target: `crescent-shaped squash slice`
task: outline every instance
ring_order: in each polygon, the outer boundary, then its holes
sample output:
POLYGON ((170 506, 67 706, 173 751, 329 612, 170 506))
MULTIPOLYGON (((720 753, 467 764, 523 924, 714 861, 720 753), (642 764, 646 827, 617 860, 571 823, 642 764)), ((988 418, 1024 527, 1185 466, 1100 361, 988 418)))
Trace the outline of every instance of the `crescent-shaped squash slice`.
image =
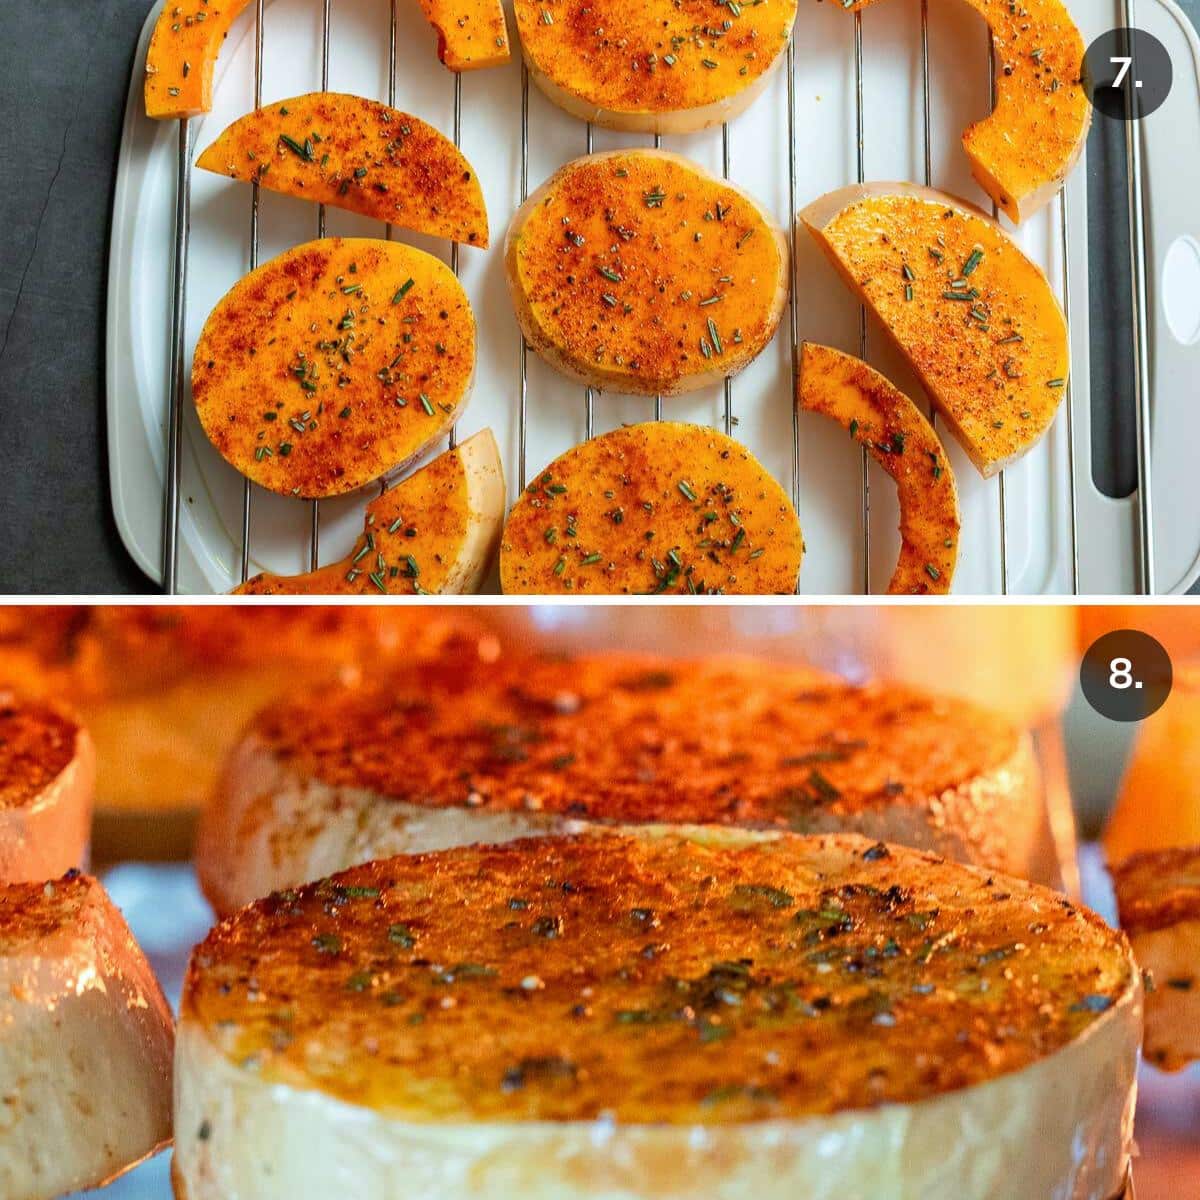
MULTIPOLYGON (((176 119, 203 114, 212 108, 212 77, 220 49, 234 21, 247 6, 250 0, 166 0, 153 31, 147 53, 144 95, 147 116, 156 119, 176 119)), ((423 13, 438 34, 438 55, 445 66, 456 72, 507 63, 510 55, 505 17, 500 0, 419 0, 423 13)))
POLYGON ((474 170, 456 146, 439 131, 421 119, 372 100, 348 94, 314 92, 252 111, 229 126, 197 159, 197 167, 287 194, 337 207, 424 233, 481 247, 488 246, 488 224, 482 190, 474 170))
POLYGON ((524 56, 536 85, 556 104, 580 119, 620 130, 665 133, 689 133, 732 119, 747 108, 764 89, 770 74, 781 63, 796 15, 796 0, 758 0, 751 4, 714 7, 712 0, 651 0, 650 4, 627 5, 615 0, 516 0, 515 13, 524 56))
POLYGON ((310 573, 287 577, 266 573, 255 576, 235 590, 235 594, 263 595, 404 594, 459 594, 477 590, 492 560, 504 515, 505 485, 499 453, 492 432, 486 428, 444 453, 367 505, 363 535, 348 558, 310 573))
MULTIPOLYGON (((1083 82, 1084 41, 1063 0, 966 0, 988 23, 996 62, 995 107, 990 115, 968 126, 961 138, 975 178, 983 189, 1011 220, 1020 223, 1054 197, 1077 161, 1087 139, 1092 107, 1083 82)), ((875 1, 859 0, 847 5, 853 12, 875 1)))
POLYGON ((921 379, 930 396, 982 476, 989 477, 1027 453, 1047 431, 1063 397, 1070 365, 1066 319, 1043 273, 993 220, 962 200, 918 185, 891 182, 849 186, 826 194, 800 212, 800 218, 849 285, 874 312, 921 379))
POLYGON ((509 62, 510 50, 505 16, 501 0, 418 0, 423 13, 438 34, 438 57, 447 68, 456 72, 487 68, 509 62))
POLYGON ((519 324, 528 343, 561 372, 595 387, 639 394, 675 394, 713 384, 741 369, 767 345, 776 330, 787 296, 787 248, 784 235, 767 212, 745 192, 677 155, 653 149, 596 154, 568 162, 524 203, 509 226, 505 248, 506 273, 519 324))
POLYGON ((238 282, 209 315, 195 350, 192 374, 193 397, 204 430, 220 453, 252 481, 280 494, 314 498, 351 492, 419 455, 451 426, 467 395, 475 364, 475 326, 468 300, 456 277, 441 260, 406 245, 379 240, 329 238, 297 246, 260 267, 238 282))
POLYGON ((957 559, 960 523, 956 485, 952 468, 930 423, 910 399, 862 360, 829 347, 805 342, 802 351, 797 400, 799 408, 832 418, 846 428, 853 437, 897 483, 900 510, 901 552, 888 588, 888 594, 940 594, 949 593, 957 559))
POLYGON ((804 548, 799 523, 786 493, 744 446, 708 427, 661 421, 620 428, 574 447, 539 473, 513 507, 501 538, 500 583, 506 593, 662 594, 793 594, 804 548))

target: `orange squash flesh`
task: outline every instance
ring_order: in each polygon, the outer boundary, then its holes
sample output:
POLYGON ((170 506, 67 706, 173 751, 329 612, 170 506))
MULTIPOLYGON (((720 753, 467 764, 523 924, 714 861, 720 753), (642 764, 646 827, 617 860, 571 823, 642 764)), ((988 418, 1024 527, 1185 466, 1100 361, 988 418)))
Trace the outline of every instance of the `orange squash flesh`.
POLYGON ((213 73, 220 50, 232 24, 246 7, 250 0, 167 0, 154 27, 147 53, 144 96, 147 115, 151 118, 167 120, 195 116, 211 110, 213 73))
POLYGON ((786 493, 742 445, 707 427, 661 421, 620 428, 576 446, 539 473, 513 507, 501 538, 501 586, 506 593, 543 594, 789 594, 794 592, 804 547, 799 524, 786 493))
POLYGON ((787 294, 787 246, 782 232, 748 194, 677 155, 651 149, 596 154, 568 163, 526 201, 510 225, 505 246, 506 272, 519 323, 529 344, 561 372, 599 388, 642 394, 675 394, 714 383, 740 370, 762 350, 775 333, 787 294))
MULTIPOLYGON (((1063 0, 966 0, 988 23, 995 55, 995 107, 989 116, 968 126, 961 138, 976 180, 1003 212, 1018 224, 1055 196, 1077 161, 1085 143, 1091 119, 1091 104, 1082 81, 1085 44, 1063 0)), ((847 6, 853 11, 867 6, 875 0, 860 0, 847 6)))
POLYGON ((1068 335, 1064 315, 1043 273, 992 220, 964 202, 942 193, 904 183, 853 185, 825 195, 802 211, 799 216, 848 284, 875 313, 921 379, 930 396, 980 473, 988 478, 1029 451, 1048 429, 1063 398, 1069 369, 1068 335))
POLYGON ((733 118, 760 93, 771 71, 780 63, 796 16, 796 0, 765 0, 745 5, 713 6, 712 0, 657 0, 645 5, 624 5, 615 0, 516 0, 515 13, 524 55, 535 83, 556 103, 574 115, 609 127, 642 132, 690 132, 733 118))
POLYGON ((473 168, 454 144, 426 121, 377 102, 352 95, 317 92, 285 100, 254 111, 234 122, 197 158, 197 167, 287 194, 344 209, 430 235, 482 247, 488 246, 488 225, 482 190, 473 168))
POLYGON ((957 558, 960 525, 955 478, 949 462, 933 428, 912 401, 863 361, 824 345, 803 344, 797 400, 799 408, 832 418, 848 429, 853 440, 866 447, 871 456, 897 483, 900 506, 901 553, 888 587, 888 594, 944 594, 950 591, 957 558))
POLYGON ((450 428, 467 395, 475 363, 475 326, 467 297, 448 266, 432 256, 402 244, 380 240, 330 238, 297 246, 260 267, 238 282, 209 315, 196 348, 192 373, 193 398, 204 430, 220 453, 253 482, 284 495, 315 498, 352 492, 417 456, 450 428))
POLYGON ((504 507, 504 478, 497 448, 491 430, 484 430, 441 455, 367 505, 363 533, 347 559, 295 577, 261 573, 235 589, 234 594, 262 595, 407 594, 454 594, 476 590, 490 562, 499 535, 504 507))
MULTIPOLYGON (((247 6, 250 0, 167 0, 156 22, 147 53, 144 99, 147 115, 154 119, 175 119, 199 115, 212 109, 212 76, 223 43, 234 21, 247 6)), ((459 71, 488 67, 509 61, 510 53, 503 9, 499 0, 420 0, 422 11, 438 33, 438 56, 450 70, 459 71)))
POLYGON ((511 56, 504 10, 500 0, 418 0, 423 13, 438 34, 438 57, 448 69, 457 72, 487 68, 508 62, 511 56))

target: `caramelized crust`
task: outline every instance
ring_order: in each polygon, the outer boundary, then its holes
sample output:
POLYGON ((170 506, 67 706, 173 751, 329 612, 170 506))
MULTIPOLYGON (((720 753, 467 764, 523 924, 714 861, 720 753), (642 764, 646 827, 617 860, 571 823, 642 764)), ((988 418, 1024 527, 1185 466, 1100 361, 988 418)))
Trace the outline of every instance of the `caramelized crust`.
POLYGON ((412 460, 451 426, 469 391, 475 364, 475 323, 466 294, 448 267, 435 257, 400 243, 358 238, 329 238, 295 247, 253 271, 234 286, 209 315, 196 348, 192 371, 193 399, 204 430, 220 454, 246 477, 282 495, 311 498, 347 494, 412 460))
POLYGON ((617 429, 580 443, 542 470, 514 504, 501 539, 501 586, 506 593, 677 594, 793 594, 804 549, 800 526, 787 494, 743 445, 707 427, 661 420, 617 429))
POLYGON ((767 839, 711 834, 695 840, 667 836, 547 838, 382 861, 255 903, 216 928, 194 954, 185 983, 183 1022, 203 1029, 229 1062, 265 1081, 311 1088, 398 1118, 421 1122, 522 1120, 721 1124, 809 1116, 925 1099, 1020 1070, 1064 1047, 1139 987, 1126 942, 1092 914, 1043 888, 853 836, 767 839))
POLYGON ((621 392, 674 394, 710 384, 739 371, 763 349, 775 333, 787 293, 787 248, 782 233, 759 205, 743 191, 679 156, 654 149, 594 154, 567 164, 529 198, 513 219, 505 244, 506 271, 518 318, 528 342, 559 370, 584 382, 621 392))
POLYGON ((750 88, 755 91, 783 54, 796 14, 795 0, 762 0, 753 4, 714 9, 711 0, 658 0, 639 6, 620 5, 614 0, 516 0, 515 12, 524 54, 536 81, 555 100, 575 113, 621 129, 696 129, 721 120, 740 108, 735 99, 750 88))
POLYGON ((75 719, 57 705, 20 697, 0 684, 0 811, 19 808, 37 802, 74 759, 77 753, 81 727, 75 719))
POLYGON ((422 119, 360 96, 334 93, 310 93, 255 110, 231 124, 197 160, 197 167, 319 203, 332 205, 405 228, 482 247, 488 246, 488 226, 481 186, 470 164, 450 140, 422 119))
MULTIPOLYGON (((356 790, 418 807, 553 814, 593 821, 739 825, 807 832, 852 828, 994 865, 1024 867, 1021 829, 1035 793, 1027 743, 1009 724, 970 706, 897 685, 855 687, 805 669, 783 669, 738 659, 693 662, 617 655, 561 659, 505 659, 493 664, 433 662, 380 679, 279 703, 260 714, 247 737, 295 779, 356 790)), ((278 831, 281 838, 308 836, 299 828, 278 831)))
POLYGON ((1112 869, 1119 908, 1121 926, 1132 937, 1188 921, 1200 921, 1200 846, 1137 853, 1112 869))

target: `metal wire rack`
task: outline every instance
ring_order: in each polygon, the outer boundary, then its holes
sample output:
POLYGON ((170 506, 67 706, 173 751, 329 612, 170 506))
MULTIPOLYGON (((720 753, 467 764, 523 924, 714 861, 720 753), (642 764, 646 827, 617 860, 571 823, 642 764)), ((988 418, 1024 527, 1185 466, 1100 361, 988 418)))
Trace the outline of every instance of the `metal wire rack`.
MULTIPOLYGON (((1135 121, 1124 126, 1133 317, 1139 589, 1148 594, 1155 592, 1152 492, 1149 433, 1151 384, 1147 340, 1148 315, 1141 145, 1135 121)), ((191 217, 191 126, 187 118, 179 121, 170 356, 170 380, 162 548, 162 582, 168 595, 178 591, 181 452, 189 237, 191 217)), ((785 62, 787 98, 790 274, 789 331, 793 396, 798 379, 801 344, 797 316, 797 264, 794 217, 798 207, 795 46, 789 40, 785 62)), ((1079 536, 1077 519, 1075 441, 1070 380, 1064 395, 1072 593, 1079 593, 1079 536)), ((857 181, 866 179, 866 107, 863 96, 863 14, 856 10, 852 22, 857 181)), ((920 0, 924 184, 932 183, 932 146, 928 0, 920 0)), ((527 344, 518 338, 518 488, 526 487, 529 420, 527 344)), ((861 448, 860 525, 863 594, 871 593, 870 482, 866 447, 861 448)), ((999 577, 1001 594, 1009 592, 1008 511, 1005 472, 997 480, 999 577)), ((521 65, 520 200, 529 196, 529 72, 521 65)), ((1062 267, 1061 300, 1070 326, 1069 233, 1065 191, 1056 198, 1062 267)), ((252 556, 251 517, 254 489, 249 479, 243 481, 240 561, 242 581, 248 578, 252 556)), ((255 0, 254 81, 255 107, 261 106, 265 0, 255 0)), ((333 0, 323 0, 321 35, 321 88, 328 90, 333 0)), ((794 406, 792 414, 791 494, 794 506, 800 510, 800 423, 794 406)), ((388 103, 396 101, 396 0, 390 0, 388 103)), ((310 570, 320 565, 321 502, 313 500, 308 540, 310 570)), ((259 184, 251 185, 249 269, 258 266, 259 184)), ((460 146, 462 131, 462 78, 454 74, 453 141, 460 146)), ((723 388, 723 428, 728 435, 734 426, 734 381, 726 377, 723 388)), ((586 437, 594 436, 596 390, 584 388, 584 425, 586 437)), ((724 178, 730 177, 732 131, 727 123, 722 126, 721 158, 724 178)), ((859 305, 858 353, 867 357, 866 306, 859 305)), ((995 62, 989 35, 987 44, 989 89, 995 96, 995 62)), ((1135 0, 1121 0, 1125 27, 1134 26, 1135 0)), ((325 205, 318 206, 317 237, 326 234, 325 205)), ((590 122, 585 129, 584 151, 592 153, 594 131, 590 122)), ((458 275, 459 246, 451 242, 451 268, 458 275)), ((653 400, 653 418, 663 419, 662 395, 653 400)), ((448 445, 456 445, 456 427, 451 428, 448 445)), ((653 146, 661 147, 661 134, 653 135, 653 146)))

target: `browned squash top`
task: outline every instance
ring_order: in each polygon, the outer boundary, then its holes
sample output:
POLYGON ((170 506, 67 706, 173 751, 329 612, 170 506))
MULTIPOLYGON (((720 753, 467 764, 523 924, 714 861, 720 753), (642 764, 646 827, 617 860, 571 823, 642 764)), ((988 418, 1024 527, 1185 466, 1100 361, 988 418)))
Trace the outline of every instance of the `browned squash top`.
POLYGON ((1186 921, 1200 921, 1200 846, 1138 852, 1112 870, 1120 912, 1121 925, 1131 936, 1160 929, 1186 921))
POLYGON ((806 832, 839 815, 910 805, 919 810, 951 789, 966 788, 1015 760, 1021 742, 1012 725, 961 702, 942 699, 896 684, 856 687, 806 669, 784 669, 740 659, 687 662, 622 655, 577 658, 504 658, 496 664, 434 662, 356 686, 316 692, 271 706, 257 718, 252 731, 296 773, 333 785, 360 788, 419 805, 556 812, 599 820, 757 825, 806 832))
POLYGON ((34 802, 73 760, 81 727, 65 712, 52 704, 20 697, 0 684, 0 810, 16 808, 34 802))
POLYGON ((510 280, 519 309, 527 313, 530 343, 562 357, 571 371, 612 389, 670 393, 681 390, 690 376, 718 378, 735 373, 761 350, 774 334, 786 292, 787 247, 755 202, 734 186, 713 177, 685 159, 661 151, 641 150, 600 154, 570 162, 544 186, 510 228, 506 255, 510 280))
POLYGON ((53 881, 0 885, 0 956, 18 954, 29 947, 37 954, 44 939, 63 929, 78 929, 84 910, 100 887, 96 880, 73 869, 59 879, 53 881))
POLYGON ((195 351, 192 374, 193 396, 202 425, 217 450, 246 477, 279 494, 308 498, 354 491, 413 458, 449 427, 465 398, 475 365, 475 325, 467 297, 449 268, 435 257, 403 244, 371 239, 330 238, 297 246, 260 267, 236 284, 209 316, 195 351))
POLYGON ((810 1116, 926 1099, 1025 1068, 1064 1047, 1138 987, 1123 935, 1050 890, 850 835, 743 842, 614 836, 539 839, 384 860, 254 903, 216 928, 193 955, 185 986, 184 1020, 197 1022, 232 1064, 267 1081, 309 1087, 401 1119, 417 1121, 584 1120, 718 1124, 810 1116))
POLYGON ((722 104, 760 79, 783 53, 797 12, 794 0, 759 0, 746 4, 693 0, 655 0, 645 5, 623 5, 614 0, 516 0, 515 11, 523 50, 531 65, 552 83, 597 108, 619 113, 672 113, 722 104))

